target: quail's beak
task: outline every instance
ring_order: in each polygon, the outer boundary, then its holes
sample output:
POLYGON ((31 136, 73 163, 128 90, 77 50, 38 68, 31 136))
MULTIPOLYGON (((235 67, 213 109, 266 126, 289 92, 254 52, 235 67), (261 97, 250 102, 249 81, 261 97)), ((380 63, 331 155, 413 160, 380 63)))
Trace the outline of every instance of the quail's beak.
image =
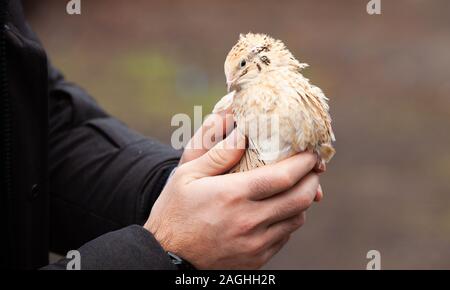
POLYGON ((233 82, 227 81, 227 91, 230 92, 231 92, 231 90, 233 86, 233 82))
POLYGON ((227 89, 228 93, 232 91, 236 91, 237 89, 236 79, 234 79, 230 81, 228 79, 226 83, 227 83, 227 89))

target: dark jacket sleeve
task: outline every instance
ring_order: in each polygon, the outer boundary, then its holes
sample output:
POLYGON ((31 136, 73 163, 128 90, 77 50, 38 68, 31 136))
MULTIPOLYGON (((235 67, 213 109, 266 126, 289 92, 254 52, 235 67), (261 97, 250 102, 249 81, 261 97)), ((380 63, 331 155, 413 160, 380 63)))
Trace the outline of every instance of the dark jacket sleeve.
POLYGON ((105 113, 87 93, 76 85, 66 82, 60 73, 47 64, 46 54, 39 41, 25 21, 20 1, 1 1, 1 14, 7 21, 1 21, 2 36, 7 35, 8 62, 4 72, 9 72, 8 85, 4 91, 9 96, 5 104, 7 119, 7 150, 14 146, 14 153, 8 161, 18 166, 5 166, 7 174, 17 176, 14 182, 14 192, 9 188, 7 208, 2 212, 8 233, 2 244, 9 264, 27 268, 44 263, 48 254, 48 212, 50 215, 50 250, 66 255, 67 251, 80 248, 83 267, 91 269, 110 268, 168 268, 169 259, 152 235, 139 226, 129 226, 134 224, 143 225, 171 170, 178 164, 179 153, 168 146, 141 135, 105 113), (49 193, 46 184, 47 175, 49 182, 49 193))
POLYGON ((180 153, 169 146, 135 132, 119 121, 105 113, 85 91, 74 85, 65 81, 59 72, 49 66, 49 174, 51 202, 50 207, 51 234, 50 247, 54 252, 65 253, 69 250, 80 248, 85 267, 90 269, 97 268, 167 268, 168 258, 151 235, 140 227, 136 226, 114 231, 132 224, 142 225, 149 216, 150 210, 162 189, 170 173, 178 162, 180 153))
MULTIPOLYGON (((140 226, 133 225, 116 231, 107 233, 89 242, 78 249, 79 253, 79 265, 81 270, 94 270, 98 269, 109 270, 176 270, 176 266, 171 263, 166 254, 159 244, 150 233, 140 226)), ((54 264, 42 268, 46 270, 63 270, 67 269, 67 265, 72 259, 65 258, 54 264)))

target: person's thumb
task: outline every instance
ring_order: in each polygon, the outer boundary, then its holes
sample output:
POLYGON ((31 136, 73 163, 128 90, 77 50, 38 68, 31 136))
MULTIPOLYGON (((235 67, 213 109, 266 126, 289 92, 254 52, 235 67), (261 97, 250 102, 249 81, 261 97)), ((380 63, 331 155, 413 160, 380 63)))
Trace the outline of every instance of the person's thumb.
POLYGON ((246 141, 245 137, 240 133, 238 129, 234 129, 228 136, 228 137, 217 144, 206 153, 200 157, 190 162, 186 163, 187 170, 199 177, 219 175, 227 172, 240 160, 245 150, 246 141))

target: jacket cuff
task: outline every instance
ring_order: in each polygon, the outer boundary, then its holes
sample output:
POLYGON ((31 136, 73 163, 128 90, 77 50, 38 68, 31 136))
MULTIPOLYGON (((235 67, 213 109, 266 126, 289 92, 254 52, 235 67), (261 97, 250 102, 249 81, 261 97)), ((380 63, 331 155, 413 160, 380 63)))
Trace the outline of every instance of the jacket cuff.
MULTIPOLYGON (((80 253, 80 262, 81 270, 178 270, 172 262, 167 254, 150 232, 138 225, 132 225, 125 228, 105 234, 85 244, 78 250, 80 253)), ((53 265, 46 267, 48 269, 65 269, 65 265, 70 261, 68 259, 64 259, 53 265)))

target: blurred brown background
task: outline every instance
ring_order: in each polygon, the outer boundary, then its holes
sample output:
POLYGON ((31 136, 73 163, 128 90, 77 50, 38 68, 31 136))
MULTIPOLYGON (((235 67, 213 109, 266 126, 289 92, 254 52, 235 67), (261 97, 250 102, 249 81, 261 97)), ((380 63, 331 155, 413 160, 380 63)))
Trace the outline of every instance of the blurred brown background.
POLYGON ((382 1, 382 16, 371 16, 366 13, 367 0, 351 1, 154 1, 82 0, 82 16, 68 16, 65 11, 66 1, 29 1, 25 2, 30 23, 41 39, 54 64, 62 70, 68 79, 86 88, 104 108, 140 132, 154 136, 168 143, 174 128, 169 125, 172 115, 183 112, 193 115, 193 105, 202 105, 206 114, 225 92, 223 60, 241 32, 263 32, 283 40, 298 59, 311 65, 305 74, 329 96, 337 141, 337 154, 322 179, 326 199, 309 210, 307 224, 296 233, 288 244, 268 265, 269 269, 328 269, 341 268, 364 269, 368 261, 365 256, 370 249, 380 250, 382 269, 401 268, 411 269, 450 268, 450 2, 445 0, 422 1, 416 0, 382 1))

